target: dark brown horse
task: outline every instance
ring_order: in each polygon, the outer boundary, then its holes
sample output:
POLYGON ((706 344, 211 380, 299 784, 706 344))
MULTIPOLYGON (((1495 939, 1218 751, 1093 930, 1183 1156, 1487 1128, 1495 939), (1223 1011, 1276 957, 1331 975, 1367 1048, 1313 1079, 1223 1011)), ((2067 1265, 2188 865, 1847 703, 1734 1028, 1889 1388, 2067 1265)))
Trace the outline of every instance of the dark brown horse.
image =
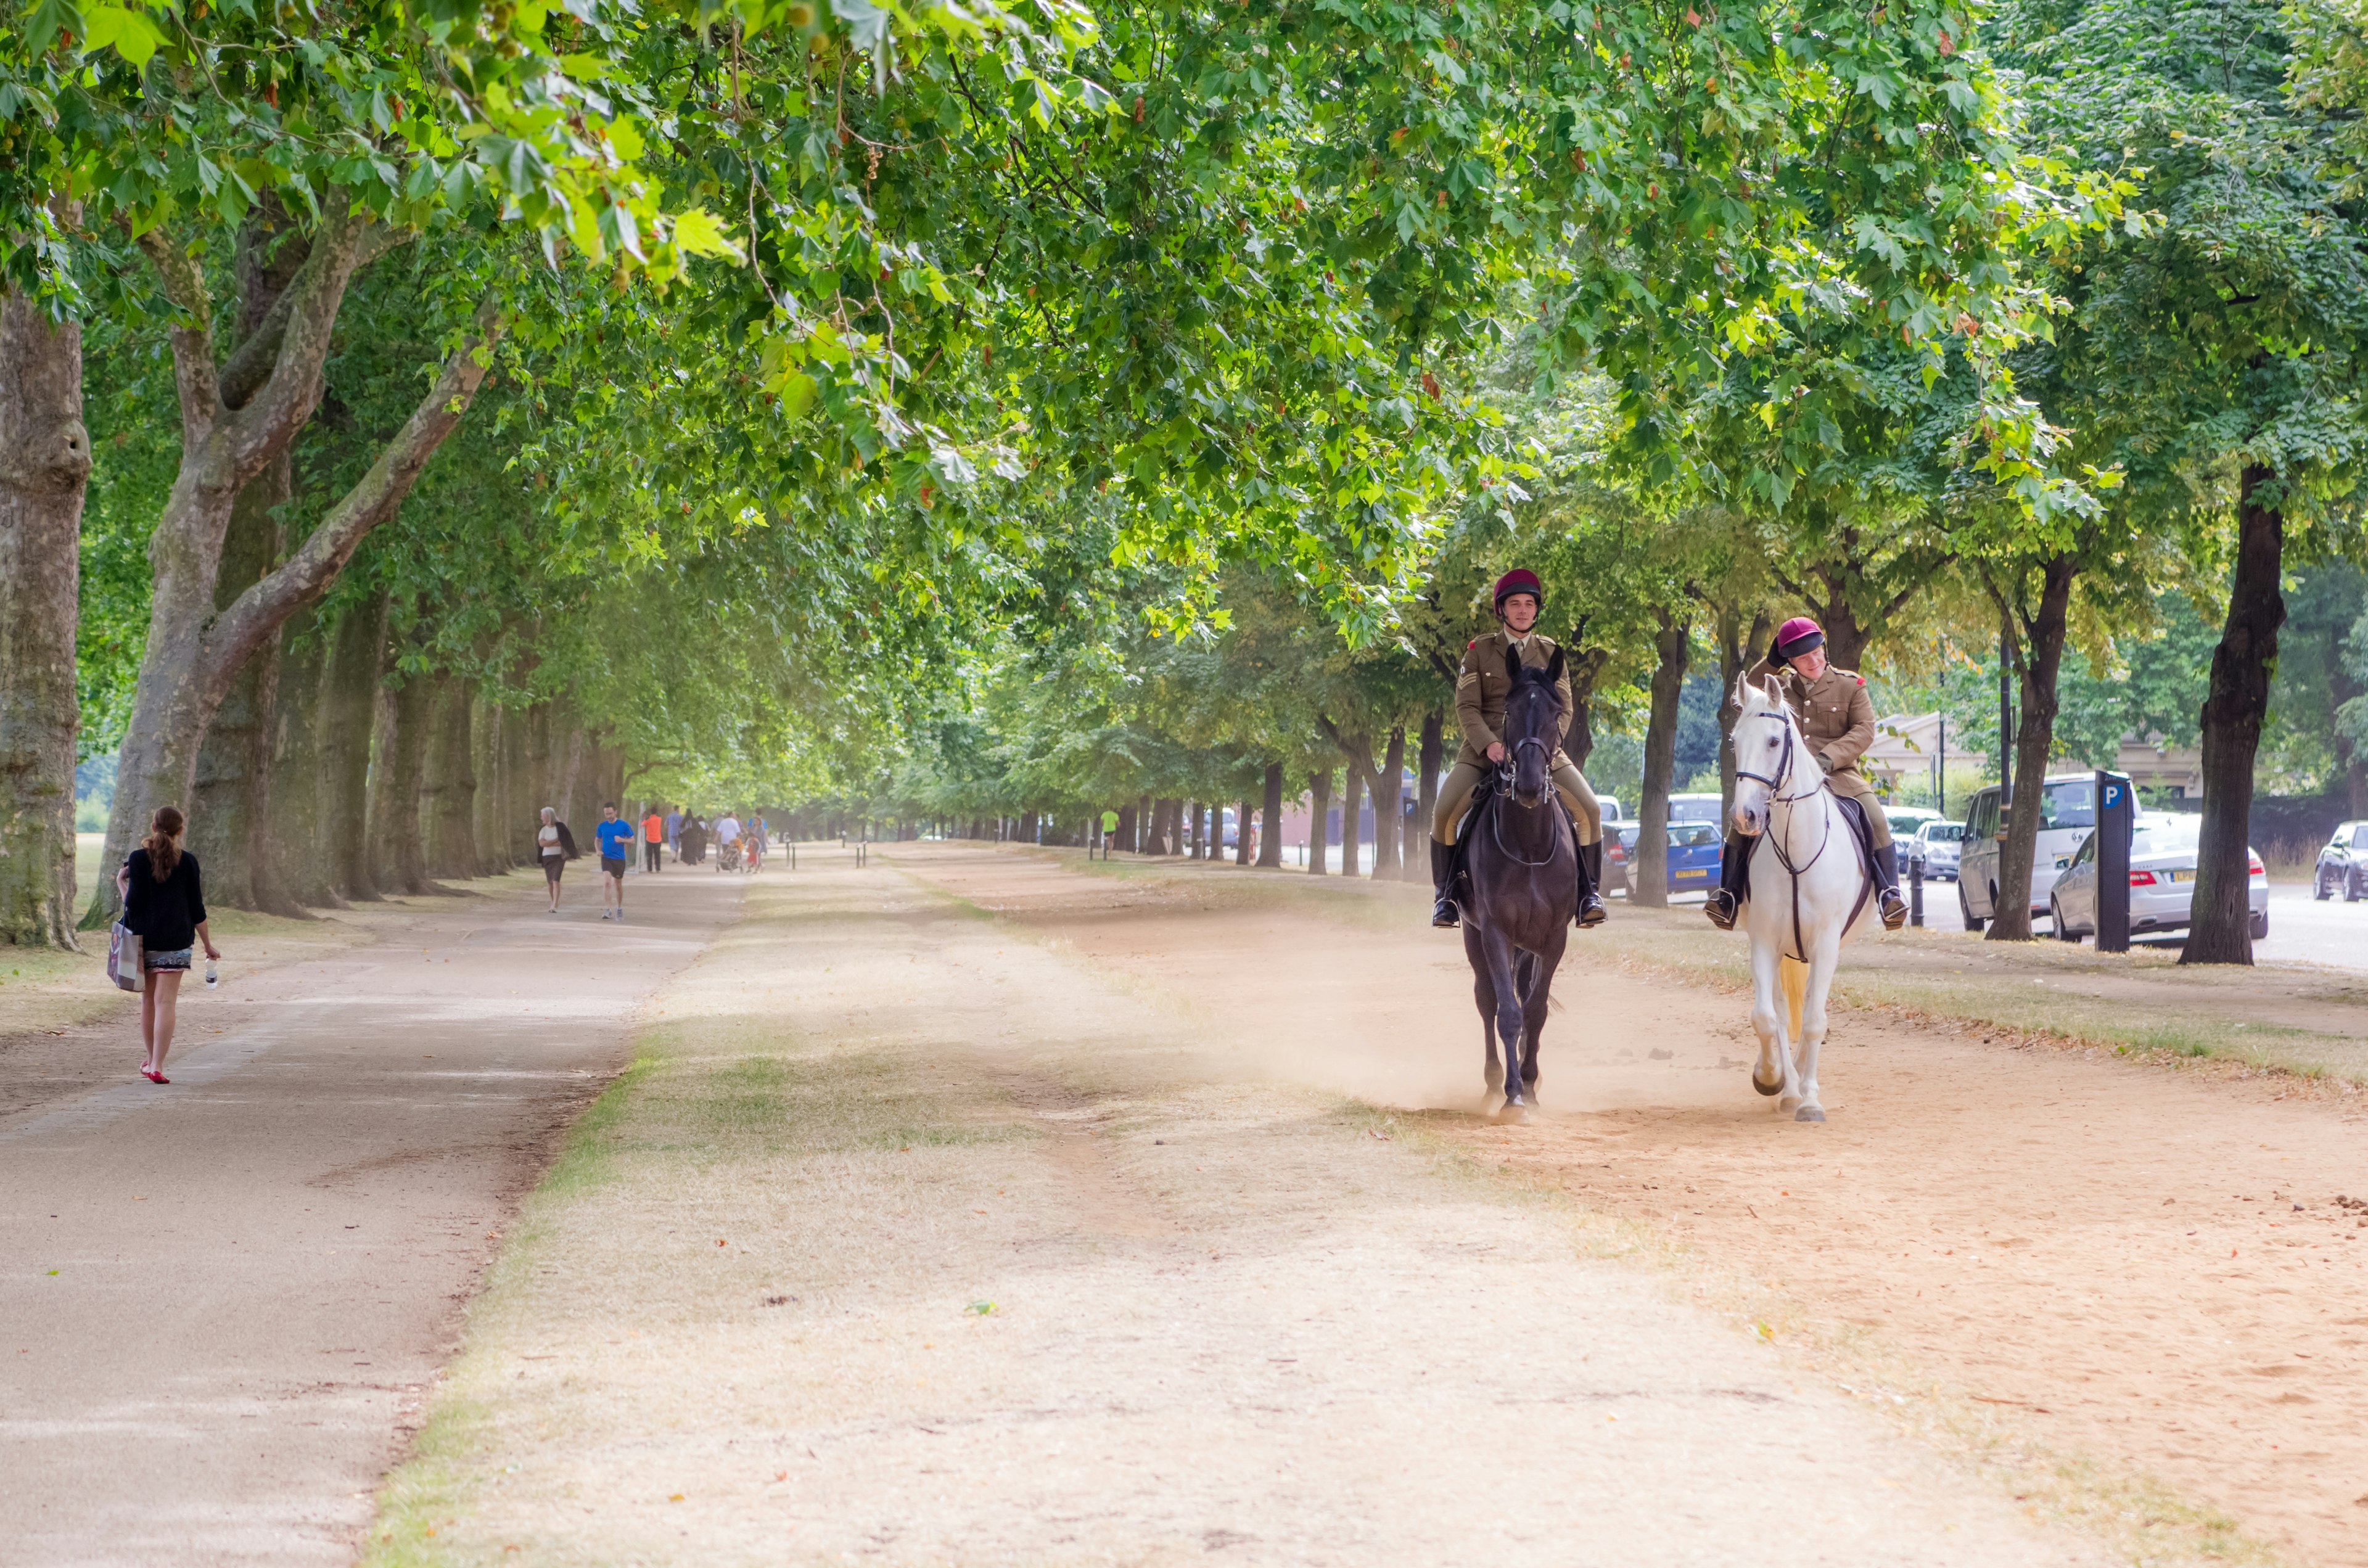
POLYGON ((1474 811, 1463 835, 1470 888, 1463 923, 1465 949, 1474 973, 1474 997, 1483 1023, 1486 1085, 1506 1091, 1500 1119, 1521 1119, 1535 1102, 1539 1044, 1552 985, 1577 904, 1579 876, 1574 831, 1553 790, 1549 766, 1559 743, 1564 706, 1557 688, 1565 665, 1560 650, 1543 668, 1529 668, 1508 649, 1510 680, 1502 733, 1506 752, 1494 789, 1474 811), (1505 1048, 1501 1068, 1496 1045, 1500 1037, 1505 1048))

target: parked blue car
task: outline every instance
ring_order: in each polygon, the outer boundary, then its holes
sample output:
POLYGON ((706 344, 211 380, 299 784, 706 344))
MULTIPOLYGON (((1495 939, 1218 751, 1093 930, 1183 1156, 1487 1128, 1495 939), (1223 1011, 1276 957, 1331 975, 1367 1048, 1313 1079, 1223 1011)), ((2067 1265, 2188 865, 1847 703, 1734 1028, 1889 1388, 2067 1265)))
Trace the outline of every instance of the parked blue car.
MULTIPOLYGON (((1668 828, 1669 846, 1668 858, 1668 889, 1672 894, 1707 891, 1718 884, 1724 842, 1717 823, 1674 824, 1668 828)), ((1622 863, 1621 889, 1633 888, 1635 842, 1642 824, 1633 822, 1606 824, 1608 830, 1617 830, 1621 854, 1606 858, 1622 863)))

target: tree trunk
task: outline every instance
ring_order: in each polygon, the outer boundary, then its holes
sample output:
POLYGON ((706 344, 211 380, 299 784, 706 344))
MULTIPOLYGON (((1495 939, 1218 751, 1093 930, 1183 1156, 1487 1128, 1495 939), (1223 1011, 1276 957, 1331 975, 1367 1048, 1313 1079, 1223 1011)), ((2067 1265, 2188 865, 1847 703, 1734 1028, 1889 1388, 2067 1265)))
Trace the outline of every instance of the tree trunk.
MULTIPOLYGON (((197 263, 155 229, 140 239, 188 324, 171 332, 182 428, 179 472, 151 539, 152 588, 148 635, 117 771, 118 790, 107 835, 108 853, 120 859, 144 828, 145 813, 161 802, 190 801, 200 744, 239 672, 291 616, 326 589, 370 531, 388 517, 465 411, 487 374, 481 353, 503 330, 497 314, 481 311, 476 335, 450 356, 433 387, 370 469, 327 512, 290 558, 218 612, 216 595, 225 538, 237 495, 285 453, 317 405, 336 316, 370 220, 340 202, 329 210, 273 318, 279 323, 268 374, 241 384, 250 348, 274 333, 259 333, 218 369, 206 283, 197 263)), ((83 919, 84 928, 100 928, 117 914, 117 894, 109 880, 83 919)))
POLYGON ((369 788, 381 682, 385 655, 390 603, 382 591, 347 608, 340 619, 329 653, 322 707, 324 847, 336 892, 348 900, 373 901, 381 896, 371 869, 369 849, 369 788))
POLYGON ((423 779, 440 676, 414 675, 383 703, 378 766, 373 770, 370 812, 371 865, 374 880, 382 890, 409 894, 429 892, 421 829, 423 779))
POLYGON ((1341 833, 1342 875, 1351 879, 1361 873, 1360 819, 1362 775, 1352 760, 1343 768, 1343 788, 1341 801, 1341 833))
MULTIPOLYGON (((266 639, 231 679, 199 746, 189 798, 188 845, 205 869, 207 900, 230 907, 290 915, 296 907, 273 883, 273 826, 270 817, 270 768, 279 679, 278 636, 266 639)), ((215 608, 222 611, 276 566, 284 543, 280 512, 292 495, 292 462, 285 449, 235 497, 215 578, 215 608)))
POLYGON ((507 823, 515 809, 505 710, 488 699, 481 687, 471 706, 471 764, 478 780, 471 828, 480 875, 491 875, 510 869, 516 863, 509 849, 507 823))
POLYGON ((476 688, 473 682, 453 677, 444 682, 433 721, 424 802, 428 875, 469 880, 481 874, 475 835, 478 780, 475 769, 472 722, 476 688))
MULTIPOLYGON (((75 949, 74 782, 78 703, 76 678, 80 525, 91 461, 89 438, 83 422, 82 351, 78 324, 53 325, 37 303, 12 291, 0 298, 0 943, 75 949)), ((103 860, 100 881, 112 887, 103 860)))
POLYGON ((1310 777, 1311 823, 1307 869, 1311 874, 1322 875, 1326 873, 1328 826, 1331 790, 1331 769, 1315 771, 1310 777))
POLYGON ((2058 676, 2067 625, 2069 596, 2078 567, 2071 555, 2056 555, 2044 565, 2038 611, 2021 626, 2023 649, 2019 669, 2019 712, 2014 776, 2018 786, 1999 858, 1998 889, 1987 937, 1991 940, 2029 940, 2032 935, 2030 907, 2032 863, 2044 795, 2043 787, 2058 707, 2058 676))
MULTIPOLYGON (((2339 723, 2336 727, 2334 741, 2335 759, 2342 778, 2345 802, 2344 814, 2349 820, 2368 817, 2368 755, 2354 744, 2350 733, 2339 723)), ((2340 622, 2329 628, 2326 658, 2331 707, 2338 710, 2368 693, 2354 674, 2346 654, 2349 625, 2340 622)))
POLYGON ((1672 787, 1675 743, 1682 687, 1690 659, 1691 628, 1686 608, 1681 606, 1677 614, 1658 611, 1659 629, 1655 639, 1656 664, 1650 684, 1651 702, 1644 752, 1636 846, 1631 859, 1631 903, 1644 906, 1667 908, 1668 900, 1667 869, 1668 797, 1672 787))
POLYGON ((2203 804, 2191 927, 2180 963, 2252 963, 2248 898, 2249 818, 2258 744, 2269 704, 2284 607, 2280 588, 2283 523, 2281 485, 2268 468, 2248 464, 2241 474, 2237 556, 2224 634, 2214 653, 2208 692, 2201 715, 2203 804))
POLYGON ((522 864, 533 864, 540 860, 535 840, 540 825, 540 812, 546 805, 557 810, 558 801, 554 782, 556 775, 551 701, 533 703, 524 716, 519 788, 523 807, 507 824, 513 851, 522 864))
POLYGON ((1260 846, 1256 863, 1261 867, 1280 869, 1281 863, 1281 820, 1282 808, 1283 769, 1280 762, 1268 766, 1264 780, 1264 806, 1260 846))
POLYGON ((1118 807, 1118 822, 1110 835, 1110 846, 1130 852, 1133 851, 1135 841, 1136 808, 1132 801, 1118 807))
POLYGON ((1252 864, 1251 846, 1253 837, 1254 806, 1251 799, 1244 798, 1237 805, 1237 838, 1235 862, 1236 866, 1247 868, 1252 864))
POLYGON ((1392 727, 1382 767, 1371 785, 1376 818, 1374 880, 1396 880, 1400 863, 1405 738, 1404 725, 1392 727))
POLYGON ((1423 718, 1417 753, 1417 807, 1406 850, 1408 879, 1428 881, 1428 854, 1417 850, 1417 842, 1429 838, 1436 810, 1439 783, 1444 765, 1444 715, 1435 710, 1423 718))
POLYGON ((1591 702, 1601 672, 1609 659, 1608 650, 1599 647, 1568 655, 1565 667, 1571 684, 1573 705, 1572 722, 1565 737, 1564 749, 1573 766, 1583 773, 1592 751, 1591 702))
POLYGON ((332 864, 323 827, 329 763, 323 739, 331 630, 315 608, 309 608, 288 623, 279 653, 278 692, 270 753, 269 809, 272 826, 266 852, 270 856, 269 884, 284 892, 293 908, 338 906, 343 903, 333 889, 332 864))

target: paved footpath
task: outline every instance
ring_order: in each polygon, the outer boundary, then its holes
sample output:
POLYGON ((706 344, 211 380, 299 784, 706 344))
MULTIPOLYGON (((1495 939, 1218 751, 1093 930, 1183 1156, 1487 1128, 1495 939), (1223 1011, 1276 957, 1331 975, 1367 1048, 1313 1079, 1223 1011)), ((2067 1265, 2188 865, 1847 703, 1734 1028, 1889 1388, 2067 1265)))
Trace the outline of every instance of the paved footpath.
POLYGON ((194 995, 163 1088, 135 1078, 136 1037, 125 1033, 125 1082, 0 1120, 0 1565, 347 1562, 381 1474, 397 1452, 515 1199, 545 1166, 555 1137, 626 1056, 629 1028, 644 1001, 735 915, 744 883, 688 869, 632 881, 632 924, 601 923, 595 880, 572 874, 566 913, 545 915, 539 883, 505 886, 495 897, 419 903, 381 943, 256 976, 256 996, 194 995))

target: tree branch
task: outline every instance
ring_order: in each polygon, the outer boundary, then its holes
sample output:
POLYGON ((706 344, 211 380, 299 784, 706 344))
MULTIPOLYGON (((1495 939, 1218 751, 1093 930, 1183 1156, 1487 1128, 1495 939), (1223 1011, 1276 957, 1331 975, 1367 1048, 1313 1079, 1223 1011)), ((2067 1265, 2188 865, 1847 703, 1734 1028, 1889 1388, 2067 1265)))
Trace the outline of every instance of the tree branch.
POLYGON ((371 530, 394 513, 427 463, 464 415, 489 372, 492 348, 507 330, 507 322, 490 298, 479 308, 472 335, 447 358, 433 388, 367 472, 324 516, 290 559, 247 589, 215 619, 205 637, 205 653, 233 674, 286 619, 325 590, 371 530))
POLYGON ((169 334, 175 359, 176 392, 182 419, 184 449, 191 449, 202 443, 222 412, 211 328, 211 300, 201 271, 194 260, 173 244, 161 229, 150 229, 135 241, 154 266, 166 297, 196 324, 173 326, 169 334))
MULTIPOLYGON (((234 410, 243 406, 266 381, 274 368, 296 300, 295 289, 281 290, 257 328, 231 353, 219 370, 220 397, 224 407, 234 410)), ((373 222, 364 231, 351 271, 359 272, 384 254, 412 240, 413 232, 373 222)))
POLYGON ((328 208, 305 262, 282 297, 292 301, 268 377, 232 417, 231 459, 242 483, 261 471, 298 431, 317 404, 336 321, 370 218, 348 206, 328 208))

